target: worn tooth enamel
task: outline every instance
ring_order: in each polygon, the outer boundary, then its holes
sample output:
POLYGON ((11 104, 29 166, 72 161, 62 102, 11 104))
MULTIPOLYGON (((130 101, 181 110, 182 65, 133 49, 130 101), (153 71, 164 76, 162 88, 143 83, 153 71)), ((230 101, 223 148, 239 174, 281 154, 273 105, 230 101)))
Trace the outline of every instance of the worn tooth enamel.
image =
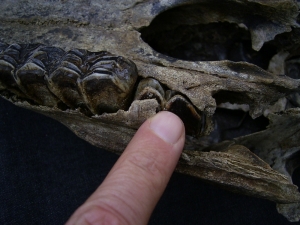
POLYGON ((20 45, 16 44, 12 44, 10 45, 9 45, 7 49, 3 52, 7 55, 9 55, 15 58, 19 58, 21 47, 20 45))
MULTIPOLYGON (((21 65, 14 73, 16 82, 19 88, 25 95, 24 99, 29 99, 33 101, 37 104, 48 106, 52 107, 57 106, 60 101, 48 88, 46 78, 47 78, 49 69, 54 65, 57 57, 60 57, 63 51, 59 49, 52 47, 47 47, 40 44, 34 44, 32 45, 26 45, 22 46, 16 45, 12 46, 13 51, 15 59, 17 56, 17 50, 19 49, 19 56, 22 60, 21 65)), ((8 54, 5 52, 6 55, 10 55, 8 54)))
POLYGON ((101 76, 108 76, 106 75, 112 76, 116 74, 114 73, 113 72, 108 70, 104 68, 97 68, 91 71, 93 71, 93 74, 101 76))
POLYGON ((66 63, 72 63, 75 67, 76 65, 77 70, 81 71, 78 68, 83 64, 82 60, 83 54, 82 56, 82 52, 78 51, 73 51, 75 50, 71 51, 70 51, 65 55, 61 64, 66 63))
POLYGON ((196 110, 192 104, 182 96, 180 95, 175 95, 166 103, 165 108, 168 111, 170 111, 174 113, 178 116, 180 117, 184 124, 185 125, 186 133, 193 136, 200 136, 203 125, 204 118, 201 117, 196 110))
POLYGON ((89 65, 89 69, 84 77, 78 83, 84 99, 87 105, 94 114, 100 114, 107 111, 109 113, 118 111, 120 109, 125 109, 129 107, 133 89, 137 78, 137 73, 135 65, 131 62, 126 60, 121 57, 117 57, 105 52, 100 52, 99 54, 91 53, 92 57, 88 56, 85 64, 89 65), (120 65, 116 69, 115 67, 116 63, 120 65), (98 62, 106 62, 104 64, 98 62), (114 60, 120 61, 118 63, 114 60), (101 60, 105 57, 104 61, 101 60))
POLYGON ((42 62, 39 63, 39 66, 36 62, 37 60, 32 59, 24 64, 22 67, 17 70, 15 74, 17 79, 17 82, 20 88, 27 96, 38 104, 39 104, 52 107, 56 106, 59 101, 59 99, 50 92, 47 86, 47 84, 45 78, 47 72, 44 67, 40 66, 42 62))
POLYGON ((160 105, 162 110, 163 106, 164 108, 165 99, 164 101, 165 92, 164 90, 158 81, 152 78, 147 78, 140 81, 135 95, 135 100, 152 99, 156 99, 160 105))
POLYGON ((168 101, 169 100, 174 96, 180 93, 176 92, 178 91, 171 90, 167 90, 165 94, 165 99, 168 101))
POLYGON ((37 50, 39 51, 35 51, 29 54, 31 55, 28 57, 32 58, 36 58, 39 59, 46 58, 45 54, 46 55, 47 54, 43 51, 41 51, 37 50))
POLYGON ((112 70, 116 68, 121 69, 122 69, 119 63, 118 64, 118 60, 123 60, 123 58, 122 57, 112 56, 103 56, 102 58, 98 59, 97 60, 93 62, 93 64, 90 68, 90 70, 94 70, 96 68, 100 67, 105 68, 109 70, 112 70))
POLYGON ((1 59, 0 62, 0 68, 1 72, 0 77, 0 90, 10 89, 13 85, 14 83, 15 85, 15 80, 13 75, 12 75, 15 68, 14 65, 9 62, 5 60, 1 59))
POLYGON ((8 46, 8 45, 4 43, 0 42, 0 55, 8 46))
POLYGON ((78 80, 82 77, 82 72, 79 67, 82 65, 82 60, 83 54, 87 52, 83 50, 74 49, 65 54, 62 59, 57 68, 49 75, 48 79, 48 85, 50 90, 63 102, 68 106, 73 109, 80 107, 86 109, 84 101, 81 95, 78 90, 78 80))
POLYGON ((71 108, 73 109, 83 105, 84 103, 82 98, 79 93, 77 89, 77 81, 80 77, 79 73, 73 69, 72 69, 65 67, 59 67, 49 76, 48 81, 49 89, 61 100, 67 105, 71 108))
POLYGON ((65 54, 55 70, 48 76, 48 84, 51 91, 62 100, 65 104, 74 109, 78 107, 88 109, 94 114, 100 114, 104 112, 114 112, 118 110, 127 108, 131 99, 131 93, 137 78, 137 72, 134 64, 120 57, 114 56, 107 52, 90 52, 83 50, 74 49, 65 54))
POLYGON ((6 90, 14 94, 19 97, 26 98, 26 95, 20 90, 16 81, 15 72, 16 67, 18 66, 19 52, 16 48, 20 45, 11 45, 1 52, 0 59, 0 72, 1 70, 0 77, 0 90, 6 90))
POLYGON ((70 62, 66 61, 64 61, 60 64, 59 68, 62 67, 70 69, 68 70, 73 70, 75 72, 79 74, 81 74, 81 70, 74 64, 70 62))

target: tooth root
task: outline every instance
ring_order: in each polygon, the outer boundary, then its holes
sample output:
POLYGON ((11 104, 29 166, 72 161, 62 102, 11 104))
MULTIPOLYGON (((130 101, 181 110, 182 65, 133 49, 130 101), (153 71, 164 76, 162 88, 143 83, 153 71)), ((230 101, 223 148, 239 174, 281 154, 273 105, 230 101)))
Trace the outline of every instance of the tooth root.
MULTIPOLYGON (((132 95, 133 90, 137 77, 137 73, 135 65, 131 61, 123 59, 122 57, 117 57, 119 68, 114 66, 116 62, 115 60, 106 61, 105 65, 99 64, 96 67, 95 64, 97 64, 97 59, 94 53, 88 53, 93 56, 86 56, 87 61, 85 63, 90 69, 84 74, 82 78, 79 82, 79 87, 85 101, 87 105, 94 114, 101 114, 105 112, 110 113, 116 112, 120 109, 127 109, 129 105, 132 95)), ((100 59, 104 56, 110 53, 101 52, 103 53, 96 56, 100 59)))
POLYGON ((189 135, 195 136, 199 136, 203 127, 204 119, 206 118, 202 118, 198 113, 192 104, 182 96, 180 95, 174 95, 166 104, 165 109, 168 111, 172 112, 181 118, 185 126, 186 132, 189 135))
POLYGON ((164 104, 165 104, 164 95, 165 97, 165 92, 164 90, 158 81, 152 78, 147 78, 140 81, 135 95, 135 100, 152 99, 156 99, 160 105, 162 109, 164 104))
POLYGON ((47 86, 46 79, 45 81, 46 70, 40 66, 41 62, 36 63, 37 59, 33 60, 31 60, 26 63, 20 68, 16 71, 15 75, 16 75, 17 82, 20 88, 27 96, 38 104, 52 107, 57 105, 59 101, 59 99, 52 94, 49 90, 47 86))

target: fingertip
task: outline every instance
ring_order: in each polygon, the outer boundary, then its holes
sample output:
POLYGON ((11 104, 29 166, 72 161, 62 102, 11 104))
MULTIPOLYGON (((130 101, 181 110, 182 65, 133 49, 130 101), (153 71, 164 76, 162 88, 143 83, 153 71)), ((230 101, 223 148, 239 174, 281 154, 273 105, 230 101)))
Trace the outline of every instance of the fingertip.
POLYGON ((162 194, 172 174, 177 163, 183 148, 185 137, 185 132, 184 125, 180 118, 171 112, 163 111, 150 118, 142 125, 133 138, 122 155, 112 169, 102 184, 77 212, 72 216, 69 224, 75 224, 79 221, 81 224, 95 224, 100 219, 103 223, 103 217, 112 224, 112 219, 120 218, 125 221, 129 221, 128 224, 146 224, 155 206, 162 194), (87 223, 81 223, 81 221, 85 221, 87 223))
POLYGON ((150 119, 149 124, 150 129, 160 138, 162 139, 166 142, 173 145, 173 144, 177 143, 184 134, 185 131, 183 122, 182 121, 178 116, 170 112, 166 111, 161 111, 163 112, 160 112, 150 119))

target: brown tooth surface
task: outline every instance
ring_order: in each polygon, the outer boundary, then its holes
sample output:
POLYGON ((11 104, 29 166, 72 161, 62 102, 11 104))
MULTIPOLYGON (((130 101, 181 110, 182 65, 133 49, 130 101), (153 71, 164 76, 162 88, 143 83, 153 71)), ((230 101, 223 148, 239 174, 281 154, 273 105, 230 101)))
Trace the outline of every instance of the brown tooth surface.
MULTIPOLYGON (((0 91, 2 91, 7 90, 7 91, 20 97, 26 98, 26 96, 19 88, 15 78, 14 74, 19 62, 19 58, 20 52, 19 53, 20 46, 18 45, 9 45, 11 46, 6 45, 6 49, 3 49, 0 54, 0 91)), ((5 46, 5 45, 1 45, 2 47, 5 46)))
POLYGON ((0 72, 1 70, 0 77, 0 90, 8 89, 12 89, 17 88, 17 84, 16 83, 13 75, 16 65, 15 60, 8 56, 0 56, 0 72))
POLYGON ((83 104, 83 100, 78 91, 77 84, 77 79, 81 78, 79 74, 75 71, 66 67, 59 67, 51 74, 49 79, 48 80, 48 85, 50 90, 61 100, 67 105, 73 109, 83 104))
POLYGON ((80 50, 75 49, 70 51, 64 55, 59 64, 57 68, 49 75, 48 79, 48 86, 51 91, 61 100, 68 106, 74 109, 78 107, 82 107, 86 108, 82 97, 78 90, 78 83, 77 85, 78 80, 82 75, 80 67, 83 63, 83 58, 86 51, 80 50))
POLYGON ((5 43, 0 42, 0 52, 1 54, 3 50, 4 51, 9 45, 5 43))
POLYGON ((147 78, 145 79, 144 79, 139 82, 135 96, 134 100, 152 99, 156 99, 157 101, 161 106, 162 109, 165 102, 165 98, 164 100, 165 92, 164 90, 158 81, 152 78, 147 78))
POLYGON ((133 89, 137 79, 137 72, 135 64, 132 62, 119 56, 112 55, 106 52, 93 53, 91 52, 86 58, 85 64, 86 66, 86 71, 79 83, 79 88, 87 105, 94 114, 101 114, 105 112, 110 113, 118 111, 120 109, 125 109, 129 107, 130 101, 133 93, 133 89))
POLYGON ((202 118, 198 113, 192 104, 182 96, 180 95, 174 95, 166 104, 165 109, 168 111, 172 112, 181 118, 185 126, 186 132, 186 134, 194 136, 198 136, 202 133, 201 132, 205 118, 202 118))
POLYGON ((42 67, 42 62, 37 59, 32 59, 27 62, 20 68, 16 71, 15 75, 16 75, 17 82, 20 88, 27 96, 38 104, 52 107, 57 105, 59 99, 50 92, 47 86, 47 81, 46 83, 45 77, 47 72, 45 68, 42 67))
POLYGON ((47 106, 52 107, 56 106, 60 104, 60 100, 49 90, 48 85, 47 78, 50 70, 56 67, 57 62, 65 52, 62 49, 53 47, 48 47, 41 44, 31 44, 22 46, 20 53, 20 57, 23 59, 21 65, 15 73, 16 80, 19 87, 26 95, 29 98, 38 104, 47 106))
POLYGON ((16 44, 11 44, 13 45, 9 45, 8 48, 6 48, 3 52, 3 54, 11 57, 17 61, 19 61, 20 57, 20 52, 22 48, 20 45, 16 44))

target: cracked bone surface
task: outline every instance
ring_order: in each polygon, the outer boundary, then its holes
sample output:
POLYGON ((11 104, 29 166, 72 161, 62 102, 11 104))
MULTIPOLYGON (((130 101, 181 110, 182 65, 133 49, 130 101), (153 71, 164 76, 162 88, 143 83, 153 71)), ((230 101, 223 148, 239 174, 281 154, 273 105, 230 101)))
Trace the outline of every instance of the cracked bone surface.
POLYGON ((300 44, 299 13, 299 3, 292 0, 266 1, 207 0, 133 1, 62 1, 54 4, 50 1, 37 2, 29 0, 16 2, 5 0, 1 2, 0 39, 0 95, 19 106, 34 110, 62 122, 78 136, 99 147, 121 153, 141 123, 160 110, 167 109, 179 114, 184 121, 196 124, 191 129, 177 171, 201 178, 238 192, 275 201, 279 212, 292 221, 300 220, 299 193, 291 178, 293 172, 299 164, 300 134, 299 92, 300 88, 299 49, 300 44))

